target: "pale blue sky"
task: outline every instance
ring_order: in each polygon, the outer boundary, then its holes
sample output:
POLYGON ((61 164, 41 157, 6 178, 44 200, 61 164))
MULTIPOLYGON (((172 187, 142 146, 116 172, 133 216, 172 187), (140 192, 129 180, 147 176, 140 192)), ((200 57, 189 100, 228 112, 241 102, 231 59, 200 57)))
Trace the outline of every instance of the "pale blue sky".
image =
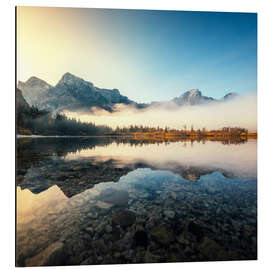
POLYGON ((220 98, 228 92, 244 93, 257 90, 257 14, 251 13, 180 12, 174 11, 151 11, 50 8, 32 8, 31 12, 25 8, 21 10, 21 27, 18 31, 23 38, 21 51, 17 52, 25 57, 20 59, 18 75, 19 79, 24 80, 33 75, 40 77, 52 84, 56 83, 65 72, 70 72, 92 82, 99 87, 118 88, 121 93, 138 102, 149 102, 155 100, 167 100, 180 95, 186 90, 197 88, 201 90, 204 95, 220 98), (42 35, 42 42, 38 43, 32 41, 42 35), (38 61, 41 52, 45 57, 38 61), (22 47, 28 44, 29 48, 22 47))

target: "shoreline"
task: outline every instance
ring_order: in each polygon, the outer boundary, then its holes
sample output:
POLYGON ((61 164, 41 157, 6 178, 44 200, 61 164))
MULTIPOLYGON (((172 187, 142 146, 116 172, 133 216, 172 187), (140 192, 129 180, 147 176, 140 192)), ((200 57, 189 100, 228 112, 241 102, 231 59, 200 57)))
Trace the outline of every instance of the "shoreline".
POLYGON ((28 135, 16 134, 16 138, 20 139, 21 138, 107 138, 105 137, 112 138, 112 137, 119 138, 133 138, 133 136, 131 135, 120 136, 114 135, 79 135, 71 136, 73 135, 28 135))
POLYGON ((185 137, 179 136, 158 136, 147 134, 143 134, 137 135, 139 134, 125 135, 91 135, 84 136, 82 135, 78 136, 66 135, 28 135, 16 134, 16 139, 31 138, 29 139, 42 138, 95 138, 127 138, 137 140, 177 140, 175 139, 181 140, 194 141, 198 140, 217 141, 236 140, 238 139, 245 140, 252 139, 257 140, 257 134, 258 133, 254 134, 255 133, 251 134, 246 137, 238 136, 240 137, 230 137, 224 136, 226 137, 218 136, 203 136, 205 137, 189 136, 185 137))

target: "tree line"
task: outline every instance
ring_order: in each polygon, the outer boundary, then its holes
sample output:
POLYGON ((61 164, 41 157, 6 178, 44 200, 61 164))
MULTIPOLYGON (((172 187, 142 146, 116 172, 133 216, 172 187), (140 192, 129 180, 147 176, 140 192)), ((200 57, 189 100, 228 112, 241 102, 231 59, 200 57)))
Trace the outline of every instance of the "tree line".
POLYGON ((246 129, 238 127, 225 127, 219 130, 207 130, 204 128, 195 130, 192 125, 190 129, 188 130, 185 124, 182 129, 178 129, 166 127, 163 128, 158 126, 154 127, 139 125, 131 125, 127 127, 117 127, 113 129, 108 126, 102 125, 95 125, 95 123, 90 123, 82 122, 74 118, 69 118, 65 115, 61 113, 52 113, 45 110, 40 110, 33 106, 17 106, 17 134, 33 135, 37 135, 84 136, 111 135, 121 136, 122 135, 147 134, 151 134, 173 136, 177 136, 182 138, 191 137, 203 138, 207 136, 232 137, 236 137, 246 135, 247 137, 248 132, 246 129))
POLYGON ((139 125, 131 125, 127 127, 121 127, 117 126, 113 131, 113 134, 118 135, 130 134, 139 133, 151 133, 162 134, 160 133, 169 134, 177 134, 180 136, 190 136, 194 135, 199 136, 210 136, 215 134, 220 136, 229 134, 232 136, 238 136, 242 134, 248 134, 248 130, 244 128, 238 127, 224 127, 221 129, 215 129, 207 130, 206 128, 198 129, 195 130, 192 125, 190 129, 188 130, 186 126, 187 125, 184 125, 184 129, 180 129, 170 128, 166 126, 164 128, 157 126, 159 127, 151 127, 139 125))
POLYGON ((35 107, 30 107, 29 109, 17 110, 17 134, 34 135, 58 135, 62 136, 66 135, 71 136, 80 136, 103 135, 106 133, 112 132, 112 130, 109 126, 96 125, 93 123, 88 123, 82 122, 73 118, 69 118, 63 114, 60 113, 54 114, 44 110, 43 111, 39 110, 35 107))

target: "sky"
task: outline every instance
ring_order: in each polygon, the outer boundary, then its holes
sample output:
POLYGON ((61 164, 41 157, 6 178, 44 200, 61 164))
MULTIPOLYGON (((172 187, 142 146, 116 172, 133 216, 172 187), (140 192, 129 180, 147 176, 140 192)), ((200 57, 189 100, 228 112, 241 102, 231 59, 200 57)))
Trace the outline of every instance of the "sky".
POLYGON ((25 81, 32 76, 38 77, 53 85, 59 81, 64 73, 69 72, 91 82, 98 87, 111 89, 116 88, 124 95, 137 102, 146 102, 170 100, 188 90, 196 88, 201 90, 203 95, 220 98, 229 92, 246 93, 257 91, 257 15, 253 13, 228 13, 206 12, 126 10, 32 7, 17 7, 17 80, 25 81))

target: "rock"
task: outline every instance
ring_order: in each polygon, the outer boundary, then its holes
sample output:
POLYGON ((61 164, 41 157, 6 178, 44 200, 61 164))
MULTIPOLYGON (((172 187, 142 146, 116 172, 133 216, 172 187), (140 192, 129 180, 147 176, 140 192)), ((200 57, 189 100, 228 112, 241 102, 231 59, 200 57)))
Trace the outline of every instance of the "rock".
POLYGON ((90 265, 94 264, 94 260, 93 256, 91 256, 81 262, 80 265, 90 265))
POLYGON ((99 234, 103 234, 105 229, 105 223, 101 221, 100 221, 99 225, 95 226, 95 232, 99 234))
POLYGON ((203 238, 199 244, 198 247, 199 252, 203 254, 203 255, 209 259, 217 260, 218 258, 218 254, 221 250, 221 246, 217 244, 214 240, 212 240, 207 237, 203 237, 203 238))
POLYGON ((143 263, 144 261, 145 253, 146 253, 145 249, 141 247, 137 247, 135 253, 135 258, 134 258, 136 263, 143 263))
POLYGON ((112 231, 112 227, 110 225, 106 225, 105 230, 107 233, 111 233, 112 231))
POLYGON ((105 233, 103 236, 103 238, 106 243, 107 245, 109 240, 110 241, 112 238, 111 234, 105 233))
POLYGON ((160 262, 160 257, 151 253, 150 251, 146 251, 144 258, 144 262, 147 263, 156 263, 160 262))
POLYGON ((163 212, 166 217, 170 218, 174 218, 175 216, 175 212, 170 210, 166 210, 163 212))
POLYGON ((121 238, 121 234, 119 229, 115 229, 114 231, 113 229, 112 236, 112 241, 117 241, 121 238))
POLYGON ((173 234, 169 231, 167 229, 164 225, 159 225, 155 227, 154 227, 151 232, 151 237, 157 242, 163 245, 167 245, 171 243, 174 239, 173 234))
POLYGON ((101 257, 100 255, 97 259, 98 261, 102 261, 103 259, 102 255, 101 257))
POLYGON ((193 256, 191 255, 194 254, 194 251, 190 246, 186 246, 186 248, 184 250, 184 254, 189 257, 193 256))
POLYGON ((143 199, 150 197, 149 196, 149 194, 147 193, 139 193, 138 196, 143 199))
POLYGON ((177 194, 175 192, 171 192, 171 196, 175 201, 177 198, 177 194))
POLYGON ((136 231, 133 238, 135 242, 135 245, 138 246, 145 246, 143 247, 147 248, 148 242, 148 237, 146 231, 142 230, 137 230, 139 231, 136 231))
POLYGON ((90 226, 85 229, 88 233, 92 235, 94 231, 92 227, 90 226))
POLYGON ((103 190, 98 197, 98 199, 104 202, 118 206, 123 206, 128 204, 129 196, 128 192, 124 190, 119 190, 111 188, 109 188, 104 190, 103 190))
POLYGON ((238 253, 234 250, 233 249, 227 250, 223 247, 221 246, 213 240, 208 238, 209 237, 203 237, 199 244, 197 248, 200 253, 210 260, 238 260, 241 258, 238 253))
POLYGON ((87 215, 87 217, 93 219, 97 218, 98 214, 97 216, 97 213, 95 213, 89 212, 87 215))
POLYGON ((188 231, 194 235, 196 236, 197 240, 200 240, 204 234, 204 231, 202 227, 196 223, 192 222, 191 221, 188 225, 188 231))
POLYGON ((127 210, 123 210, 115 213, 112 217, 112 222, 117 225, 119 225, 123 227, 131 226, 136 220, 136 216, 135 213, 132 212, 127 210))
POLYGON ((99 240, 95 240, 91 242, 91 245, 94 250, 100 254, 104 254, 108 252, 108 249, 106 245, 105 244, 103 239, 97 239, 99 240))
POLYGON ((180 235, 176 237, 177 241, 181 244, 185 245, 189 245, 189 240, 186 238, 185 238, 183 234, 180 234, 180 235))
POLYGON ((26 261, 26 266, 57 266, 64 265, 65 261, 65 257, 64 246, 63 242, 58 241, 52 244, 35 256, 31 258, 26 261))
POLYGON ((113 244, 112 249, 113 251, 117 251, 122 253, 125 252, 125 251, 130 249, 132 244, 132 239, 125 237, 123 238, 113 244))
POLYGON ((243 226, 244 231, 249 232, 249 233, 254 231, 254 230, 250 225, 246 225, 245 223, 244 228, 243 226))
POLYGON ((106 203, 101 201, 97 201, 96 204, 97 207, 103 209, 110 209, 112 206, 112 204, 106 203))
POLYGON ((120 258, 121 257, 121 253, 120 252, 116 252, 113 254, 115 258, 120 258))
POLYGON ((122 254, 125 259, 131 260, 133 258, 134 254, 134 250, 130 250, 132 249, 128 250, 127 250, 124 252, 122 254))
POLYGON ((138 224, 139 219, 137 219, 136 222, 136 226, 135 227, 136 231, 144 230, 144 227, 142 225, 138 224))
POLYGON ((187 256, 186 255, 184 250, 181 246, 181 248, 173 243, 170 247, 170 250, 168 250, 167 258, 166 261, 171 262, 181 262, 186 261, 187 256))

